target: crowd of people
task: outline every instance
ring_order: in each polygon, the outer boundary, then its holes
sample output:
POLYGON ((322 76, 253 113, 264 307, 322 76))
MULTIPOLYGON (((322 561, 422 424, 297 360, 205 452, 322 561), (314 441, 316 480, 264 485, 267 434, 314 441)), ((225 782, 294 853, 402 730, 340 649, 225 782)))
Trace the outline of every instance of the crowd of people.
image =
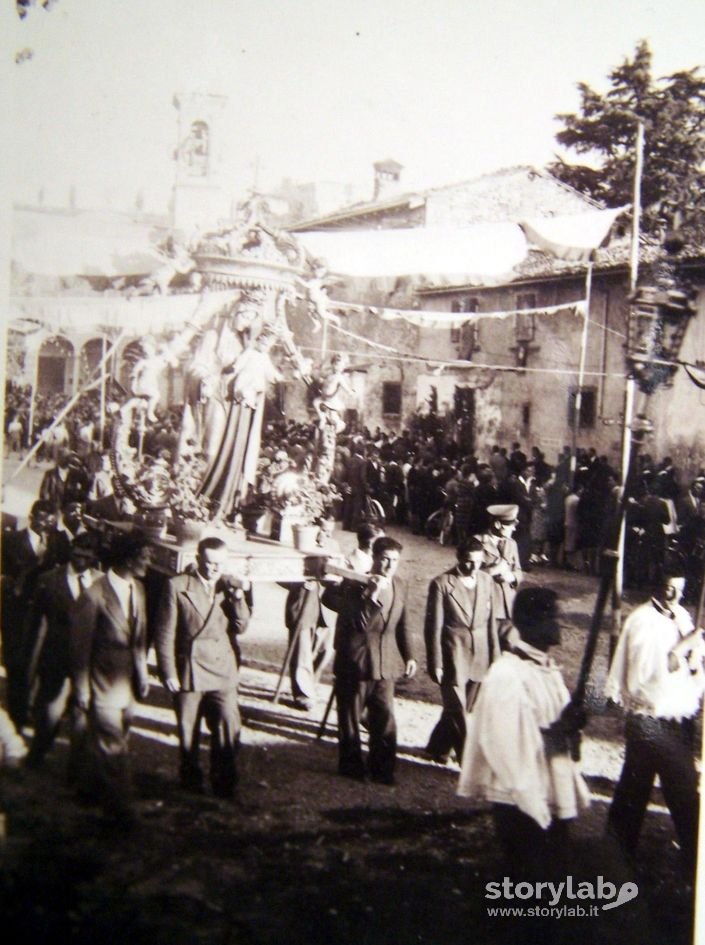
MULTIPOLYGON (((618 478, 604 458, 582 450, 573 473, 568 450, 551 466, 537 447, 525 454, 517 442, 509 452, 495 445, 484 462, 443 438, 365 431, 340 440, 333 477, 342 497, 337 513, 344 528, 357 531, 358 547, 348 559, 340 555, 330 534, 321 538, 321 555, 340 566, 286 588, 292 692, 297 708, 307 711, 322 669, 332 661, 338 722, 338 773, 345 777, 394 785, 396 776, 395 680, 416 674, 420 661, 407 611, 405 581, 397 574, 404 544, 384 532, 386 521, 421 534, 440 511, 446 540, 456 545, 456 565, 430 581, 423 635, 427 671, 440 690, 442 709, 425 751, 439 765, 454 757, 461 767, 460 793, 492 805, 497 835, 510 862, 534 869, 537 851, 549 855, 562 823, 576 817, 589 798, 571 751, 586 720, 582 705, 571 698, 547 650, 560 644, 560 601, 551 589, 522 586, 526 571, 548 564, 593 571, 619 504, 618 478), (328 633, 323 607, 336 615, 328 633)), ((256 603, 249 583, 226 574, 227 546, 216 536, 201 540, 193 566, 145 591, 151 542, 137 527, 110 532, 94 523, 130 518, 129 500, 115 486, 105 454, 91 446, 87 453, 61 451, 44 476, 26 528, 5 534, 2 548, 3 644, 8 714, 0 728, 6 759, 18 759, 18 735, 34 727, 26 763, 39 769, 65 716, 70 728, 69 776, 77 790, 102 804, 108 816, 127 826, 134 822, 128 743, 135 703, 148 695, 147 649, 154 644, 159 678, 173 700, 179 743, 179 779, 184 790, 204 791, 199 748, 202 720, 210 733, 210 787, 218 797, 234 797, 241 723, 238 702, 240 642, 256 603)), ((692 749, 693 725, 704 687, 702 640, 680 598, 698 592, 698 553, 670 539, 692 535, 695 545, 703 540, 703 476, 683 489, 669 459, 655 464, 644 456, 628 511, 628 528, 644 532, 643 559, 632 552, 631 577, 648 585, 652 596, 627 619, 610 675, 607 694, 627 712, 627 755, 607 827, 632 856, 655 776, 659 774, 689 870, 693 866, 697 789, 692 749)), ((284 453, 293 468, 305 468, 311 459, 315 429, 294 423, 264 428, 262 467, 284 453)))
MULTIPOLYGON (((510 449, 494 444, 483 459, 478 453, 464 453, 453 439, 439 433, 430 437, 406 430, 396 434, 378 429, 340 438, 332 480, 343 498, 337 514, 346 529, 354 530, 360 522, 377 516, 391 524, 408 527, 411 532, 456 545, 468 537, 485 531, 489 523, 488 506, 499 503, 516 504, 519 508, 516 538, 523 570, 547 566, 598 574, 601 553, 613 542, 621 488, 620 476, 605 456, 599 456, 593 447, 579 448, 574 459, 568 446, 551 463, 537 446, 526 453, 516 441, 510 449)), ((676 558, 686 570, 686 601, 697 602, 705 565, 705 469, 684 482, 669 456, 658 461, 647 453, 639 454, 634 484, 625 511, 625 586, 646 589, 656 586, 666 565, 676 558)), ((269 424, 262 435, 264 463, 283 455, 300 469, 314 453, 315 426, 291 422, 269 424)))

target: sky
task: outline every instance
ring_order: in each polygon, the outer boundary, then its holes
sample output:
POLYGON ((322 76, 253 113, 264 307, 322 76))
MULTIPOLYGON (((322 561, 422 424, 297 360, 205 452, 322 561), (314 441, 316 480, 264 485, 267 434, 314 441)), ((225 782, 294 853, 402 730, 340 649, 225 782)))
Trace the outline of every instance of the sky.
POLYGON ((555 114, 578 109, 578 80, 604 91, 608 72, 631 54, 640 38, 651 42, 656 76, 696 66, 705 60, 705 2, 701 0, 529 0, 164 0, 58 0, 49 12, 37 9, 15 26, 14 49, 32 48, 33 57, 14 67, 10 142, 14 201, 35 204, 41 195, 45 206, 68 206, 71 192, 76 206, 130 208, 140 192, 146 209, 165 212, 173 182, 177 130, 173 94, 203 91, 228 97, 223 116, 225 168, 228 188, 240 196, 253 186, 273 190, 282 179, 351 185, 354 199, 372 198, 372 162, 390 157, 402 163, 404 189, 437 186, 516 164, 545 165, 557 151, 555 114))

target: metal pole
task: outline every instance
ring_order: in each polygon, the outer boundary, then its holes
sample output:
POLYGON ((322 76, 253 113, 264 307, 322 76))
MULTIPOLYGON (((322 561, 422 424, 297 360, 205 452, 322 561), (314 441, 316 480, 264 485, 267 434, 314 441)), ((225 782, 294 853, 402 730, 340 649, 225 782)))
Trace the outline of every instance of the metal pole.
MULTIPOLYGON (((641 184, 643 169, 643 159, 645 139, 643 121, 637 120, 635 151, 635 166, 633 186, 633 215, 630 260, 630 294, 635 291, 638 279, 639 265, 639 246, 641 211, 641 184)), ((612 621, 609 652, 611 660, 621 629, 621 607, 623 594, 624 572, 624 556, 626 532, 626 514, 621 520, 617 551, 618 556, 615 569, 612 599, 612 621)), ((628 376, 625 386, 621 468, 622 487, 625 491, 631 462, 631 451, 632 441, 631 430, 635 393, 635 380, 628 376)))
POLYGON ((577 464, 577 443, 579 431, 582 402, 582 388, 584 380, 588 335, 593 265, 591 260, 587 267, 585 287, 586 300, 583 321, 578 376, 578 385, 575 399, 572 438, 572 445, 570 465, 570 488, 574 487, 577 464))
POLYGON ((633 195, 633 211, 632 234, 630 261, 630 291, 635 290, 638 277, 639 261, 639 244, 641 209, 641 181, 643 169, 644 135, 644 123, 639 119, 637 126, 635 149, 635 165, 633 195))

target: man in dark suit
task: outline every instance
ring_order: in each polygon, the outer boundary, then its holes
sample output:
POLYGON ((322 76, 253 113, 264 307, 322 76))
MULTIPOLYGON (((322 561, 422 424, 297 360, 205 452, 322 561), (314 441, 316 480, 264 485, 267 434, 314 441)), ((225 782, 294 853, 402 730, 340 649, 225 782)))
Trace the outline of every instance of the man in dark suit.
POLYGON ((493 582, 491 577, 481 570, 484 554, 482 545, 478 539, 470 538, 458 546, 456 566, 437 577, 430 584, 426 610, 425 633, 428 673, 440 687, 443 707, 441 716, 430 737, 427 750, 440 764, 447 762, 452 748, 460 762, 466 734, 466 713, 472 709, 480 684, 490 665, 500 655, 500 644, 493 606, 493 582))
POLYGON ((365 507, 365 502, 368 493, 367 476, 368 469, 364 446, 360 440, 355 440, 353 447, 353 453, 348 462, 345 479, 345 491, 343 503, 343 529, 348 530, 355 530, 360 523, 365 507))
POLYGON ((116 534, 110 549, 109 570, 81 595, 73 611, 70 632, 71 675, 77 708, 88 713, 88 744, 95 783, 80 785, 83 793, 93 793, 107 815, 126 827, 133 825, 132 792, 128 753, 129 736, 136 700, 146 698, 149 688, 146 654, 147 631, 145 593, 142 581, 146 574, 151 554, 147 538, 138 531, 116 534))
MULTIPOLYGON (((34 703, 34 736, 27 762, 30 767, 39 767, 53 743, 69 704, 70 692, 70 623, 72 613, 80 596, 101 576, 95 567, 97 560, 97 542, 93 535, 83 532, 74 538, 69 553, 69 562, 43 574, 39 578, 27 618, 27 639, 30 653, 28 675, 28 689, 35 690, 34 703)), ((72 728, 77 732, 85 730, 85 716, 74 709, 72 728)), ((70 764, 70 775, 75 774, 74 765, 70 764)))
POLYGON ((56 528, 56 520, 52 505, 39 499, 31 507, 28 527, 18 531, 4 534, 2 546, 2 649, 7 678, 7 710, 19 733, 26 723, 28 706, 27 673, 28 650, 25 635, 25 619, 37 580, 42 572, 49 570, 56 565, 59 559, 56 528))
POLYGON ((199 762, 199 742, 201 718, 205 719, 211 738, 211 786, 216 797, 232 798, 236 783, 236 760, 241 724, 238 702, 239 660, 238 636, 245 631, 251 612, 251 594, 237 579, 222 574, 228 555, 226 544, 220 538, 210 537, 199 542, 196 566, 170 580, 156 619, 155 640, 160 675, 165 686, 172 695, 177 719, 180 748, 180 781, 185 788, 198 791, 202 790, 202 774, 199 762))
POLYGON ((531 551, 531 537, 530 530, 532 511, 532 504, 529 495, 529 485, 525 475, 527 464, 519 459, 510 461, 508 476, 498 489, 498 499, 499 503, 517 505, 518 515, 515 530, 514 539, 517 543, 522 569, 528 570, 531 551))
POLYGON ((336 655, 334 665, 339 737, 339 774, 363 780, 366 771, 361 748, 360 720, 363 710, 367 709, 369 738, 368 768, 371 780, 393 785, 396 756, 396 725, 394 713, 394 682, 401 672, 408 678, 415 674, 417 665, 413 657, 412 638, 407 626, 405 608, 406 586, 396 575, 402 546, 393 538, 383 537, 374 541, 372 570, 366 584, 348 581, 327 589, 323 596, 323 603, 338 613, 335 643, 336 655))

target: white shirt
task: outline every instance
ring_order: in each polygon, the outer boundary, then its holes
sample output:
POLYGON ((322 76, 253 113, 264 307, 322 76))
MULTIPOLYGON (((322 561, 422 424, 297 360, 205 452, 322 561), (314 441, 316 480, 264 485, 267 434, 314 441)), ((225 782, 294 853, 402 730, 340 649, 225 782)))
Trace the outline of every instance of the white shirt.
POLYGON ((39 557, 46 551, 46 541, 44 536, 34 531, 28 527, 27 530, 29 540, 31 547, 35 554, 39 557))
POLYGON ((128 579, 123 578, 116 573, 112 568, 107 573, 107 579, 117 596, 123 613, 126 617, 130 618, 130 593, 134 586, 134 582, 128 579))
POLYGON ((346 561, 346 566, 359 573, 368 573, 371 569, 373 561, 373 557, 371 553, 364 551, 358 547, 350 554, 346 561))
POLYGON ((605 688, 605 695, 634 713, 669 719, 691 718, 698 710, 704 686, 702 673, 692 675, 685 658, 680 659, 678 669, 671 673, 668 669, 668 654, 675 645, 694 628, 687 610, 679 605, 672 605, 672 617, 652 600, 635 608, 625 623, 612 662, 605 688))
POLYGON ((568 754, 558 754, 547 757, 542 731, 558 718, 570 699, 559 667, 545 654, 522 641, 515 645, 528 658, 522 658, 514 652, 505 652, 491 666, 483 681, 476 704, 467 718, 467 733, 457 794, 476 800, 515 805, 546 830, 553 816, 563 819, 575 817, 580 809, 589 805, 590 793, 577 767, 568 754))
POLYGON ((68 563, 66 572, 67 580, 72 596, 75 601, 80 596, 84 589, 91 586, 100 575, 100 573, 97 569, 89 568, 80 573, 76 572, 71 563, 68 563), (85 586, 86 587, 82 587, 81 577, 85 586))

